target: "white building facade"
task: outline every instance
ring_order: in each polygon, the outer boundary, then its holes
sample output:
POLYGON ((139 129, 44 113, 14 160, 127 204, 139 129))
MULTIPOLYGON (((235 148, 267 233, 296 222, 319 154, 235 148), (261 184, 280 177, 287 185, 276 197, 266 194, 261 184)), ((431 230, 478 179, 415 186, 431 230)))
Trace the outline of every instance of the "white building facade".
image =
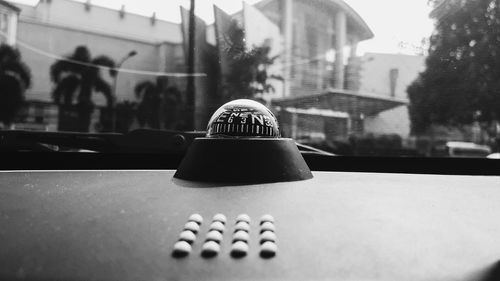
MULTIPOLYGON (((359 88, 360 92, 385 98, 402 100, 408 103, 407 87, 417 78, 419 73, 425 69, 425 57, 423 56, 396 54, 367 53, 360 58, 361 62, 359 88)), ((410 134, 410 122, 407 105, 401 105, 372 116, 366 116, 364 120, 364 129, 365 133, 381 134, 397 134, 404 138, 408 138, 410 134)))

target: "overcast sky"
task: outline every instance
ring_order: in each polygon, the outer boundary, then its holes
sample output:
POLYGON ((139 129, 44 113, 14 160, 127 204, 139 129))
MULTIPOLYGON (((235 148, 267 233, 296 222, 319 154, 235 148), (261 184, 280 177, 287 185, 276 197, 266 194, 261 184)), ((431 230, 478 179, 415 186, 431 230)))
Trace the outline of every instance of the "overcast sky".
MULTIPOLYGON (((433 29, 433 23, 429 16, 431 9, 427 4, 427 0, 344 0, 364 19, 375 35, 374 39, 361 43, 358 50, 359 55, 368 52, 415 54, 423 38, 429 37, 433 29)), ((92 4, 118 9, 124 4, 127 11, 149 16, 155 11, 158 18, 180 23, 179 5, 189 7, 189 0, 92 0, 92 4)), ((212 3, 229 13, 237 12, 242 6, 242 2, 238 0, 197 0, 197 14, 209 23, 213 22, 212 3)), ((11 2, 20 2, 33 4, 39 2, 35 0, 14 0, 11 2)), ((253 4, 261 0, 246 0, 247 3, 253 4)), ((74 0, 84 2, 86 0, 74 0)))

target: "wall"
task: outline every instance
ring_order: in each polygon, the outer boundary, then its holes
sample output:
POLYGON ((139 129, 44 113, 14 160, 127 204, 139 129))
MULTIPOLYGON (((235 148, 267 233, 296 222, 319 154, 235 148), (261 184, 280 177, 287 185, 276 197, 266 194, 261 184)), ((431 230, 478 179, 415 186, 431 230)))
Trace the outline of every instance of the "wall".
POLYGON ((18 13, 7 4, 0 2, 0 43, 5 43, 10 45, 14 45, 16 40, 17 21, 18 17, 18 13))
MULTIPOLYGON (((293 34, 292 61, 284 62, 284 66, 289 66, 291 73, 290 86, 291 88, 290 95, 295 97, 321 93, 327 88, 331 87, 333 83, 333 75, 334 61, 328 58, 327 54, 332 52, 335 48, 335 16, 337 11, 342 8, 344 4, 339 6, 340 1, 318 1, 296 0, 293 3, 293 34)), ((282 26, 282 11, 284 8, 281 1, 263 1, 256 4, 256 7, 260 9, 270 20, 279 26, 282 26)), ((344 53, 344 63, 348 61, 347 51, 360 40, 365 40, 358 39, 360 30, 358 26, 354 23, 355 19, 351 18, 347 13, 347 38, 344 53)))
POLYGON ((46 0, 40 2, 35 6, 15 4, 22 9, 21 13, 21 17, 28 19, 70 27, 88 30, 115 36, 122 36, 139 40, 145 40, 154 43, 165 41, 172 43, 182 43, 182 36, 178 24, 161 20, 156 20, 155 25, 151 24, 151 18, 129 13, 125 13, 123 18, 120 17, 119 11, 97 6, 91 6, 88 12, 85 8, 85 3, 82 3, 69 0, 52 0, 48 4, 46 0))
MULTIPOLYGON (((120 38, 105 36, 97 34, 35 23, 20 21, 18 28, 18 40, 28 45, 20 45, 19 47, 22 53, 23 59, 31 68, 33 79, 33 85, 27 94, 27 98, 48 101, 51 99, 50 92, 52 91, 53 85, 50 79, 50 67, 57 59, 38 53, 37 50, 59 56, 71 55, 75 48, 80 45, 84 45, 88 47, 93 57, 101 55, 107 55, 117 62, 131 50, 135 50, 139 53, 123 64, 122 68, 150 71, 158 71, 162 68, 162 62, 157 59, 160 57, 159 50, 160 46, 152 44, 120 38), (34 51, 31 47, 38 49, 34 51)), ((134 74, 120 73, 118 79, 117 91, 118 99, 133 99, 133 89, 138 82, 147 79, 153 79, 154 77, 134 74)), ((102 72, 104 77, 110 82, 112 82, 107 72, 102 72)), ((98 104, 102 103, 103 99, 96 99, 98 104)))
MULTIPOLYGON (((31 67, 33 79, 33 84, 27 93, 27 99, 31 99, 43 101, 51 101, 51 94, 53 87, 49 74, 50 66, 55 62, 57 57, 70 55, 78 45, 84 45, 88 47, 93 57, 104 55, 111 57, 115 62, 119 61, 131 51, 135 50, 138 54, 125 62, 122 67, 128 69, 157 72, 161 71, 178 72, 179 67, 183 62, 183 53, 180 47, 181 37, 180 27, 176 24, 158 20, 152 26, 150 18, 126 13, 123 18, 119 18, 119 11, 93 6, 87 12, 83 3, 64 0, 52 0, 51 5, 41 1, 36 7, 21 5, 17 5, 22 9, 18 26, 17 36, 24 61, 31 67)), ((121 72, 118 77, 117 90, 118 100, 135 100, 133 89, 137 83, 146 80, 154 81, 157 77, 148 75, 121 72)), ((100 95, 95 95, 95 100, 98 105, 105 105, 105 99, 100 95)), ((103 75, 111 85, 112 79, 105 70, 103 75)))
POLYGON ((293 57, 291 72, 291 92, 292 96, 299 96, 319 93, 329 86, 332 74, 326 70, 327 63, 325 60, 325 54, 334 47, 333 34, 333 27, 334 13, 324 6, 322 10, 311 2, 295 1, 294 6, 293 57))
MULTIPOLYGON (((407 87, 417 78, 419 73, 425 69, 425 57, 397 54, 366 53, 361 59, 360 79, 360 92, 388 98, 394 98, 407 100, 407 87), (393 94, 391 90, 391 80, 390 76, 391 69, 397 69, 397 76, 393 94)), ((404 138, 408 137, 410 133, 410 123, 407 106, 402 106, 383 112, 375 116, 367 116, 364 122, 364 129, 365 133, 383 134, 397 134, 404 138)))
POLYGON ((398 69, 399 73, 396 85, 395 98, 407 99, 406 89, 417 77, 419 73, 425 69, 425 56, 416 56, 397 54, 366 53, 361 59, 360 84, 360 91, 363 93, 368 93, 386 97, 391 97, 390 84, 390 69, 398 69))
POLYGON ((364 133, 372 133, 377 135, 384 134, 397 134, 404 138, 409 137, 410 133, 410 123, 407 106, 401 106, 385 111, 375 116, 370 117, 366 117, 364 121, 364 133))

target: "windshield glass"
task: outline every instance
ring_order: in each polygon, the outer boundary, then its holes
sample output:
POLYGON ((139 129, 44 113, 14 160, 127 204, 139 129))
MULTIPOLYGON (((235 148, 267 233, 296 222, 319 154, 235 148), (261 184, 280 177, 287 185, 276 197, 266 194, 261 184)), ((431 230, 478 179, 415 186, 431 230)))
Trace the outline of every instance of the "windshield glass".
POLYGON ((499 150, 500 87, 498 83, 500 46, 500 1, 488 0, 387 0, 377 1, 355 0, 177 0, 162 1, 104 0, 1 0, 0 6, 0 125, 3 131, 20 130, 52 132, 125 133, 138 129, 152 129, 168 131, 206 131, 208 120, 221 105, 236 99, 252 99, 265 105, 273 112, 279 123, 281 136, 295 139, 298 143, 339 155, 465 157, 485 157, 499 150), (455 147, 448 147, 447 142, 455 142, 455 147))

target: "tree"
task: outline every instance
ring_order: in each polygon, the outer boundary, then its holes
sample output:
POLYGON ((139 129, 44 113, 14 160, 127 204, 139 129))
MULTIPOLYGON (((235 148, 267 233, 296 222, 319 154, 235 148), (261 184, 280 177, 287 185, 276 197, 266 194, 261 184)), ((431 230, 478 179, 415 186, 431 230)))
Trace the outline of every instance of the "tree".
POLYGON ((162 110, 163 116, 164 128, 168 130, 182 130, 185 126, 181 117, 181 109, 182 103, 181 92, 177 87, 171 86, 172 87, 167 87, 163 97, 162 110))
POLYGON ((157 77, 156 83, 149 81, 143 81, 136 85, 135 90, 136 97, 139 99, 139 104, 137 110, 137 119, 141 127, 146 125, 152 128, 156 129, 160 129, 160 110, 161 96, 164 89, 164 82, 161 77, 157 77))
POLYGON ((21 108, 24 101, 24 92, 31 84, 31 75, 29 67, 24 63, 22 62, 22 58, 20 52, 8 45, 4 44, 0 46, 0 122, 7 126, 11 124, 20 108, 21 108))
POLYGON ((111 58, 102 55, 92 59, 90 52, 86 46, 78 46, 72 55, 67 56, 66 59, 59 60, 52 65, 50 70, 51 78, 56 85, 53 91, 53 98, 55 103, 59 105, 59 122, 58 126, 60 131, 71 131, 88 132, 91 119, 91 115, 94 109, 94 104, 92 100, 92 95, 94 91, 102 93, 105 97, 107 101, 107 107, 111 109, 113 103, 113 99, 111 87, 101 76, 100 70, 99 66, 109 67, 109 74, 114 77, 116 75, 115 64, 111 58))
POLYGON ((135 102, 125 101, 116 104, 116 109, 115 107, 116 115, 116 132, 121 133, 125 133, 129 132, 130 128, 134 121, 136 113, 136 108, 137 106, 135 102))
POLYGON ((157 77, 155 84, 154 82, 147 80, 136 85, 135 90, 136 97, 140 100, 137 109, 137 119, 141 127, 146 126, 156 129, 160 129, 162 120, 165 129, 177 129, 177 124, 180 112, 180 92, 176 87, 170 86, 167 77, 157 77))
MULTIPOLYGON (((449 0, 438 6, 440 10, 435 30, 430 39, 429 55, 426 61, 426 70, 420 74, 417 80, 409 86, 408 91, 410 102, 410 116, 412 124, 412 131, 417 134, 425 132, 432 125, 459 126, 469 124, 475 121, 490 123, 496 122, 500 116, 500 0, 471 0, 467 1, 449 0)), ((431 0, 430 3, 441 3, 431 0)))
POLYGON ((230 71, 225 80, 225 100, 231 100, 241 98, 256 98, 256 94, 273 92, 274 88, 269 82, 269 78, 274 79, 283 79, 278 76, 268 75, 268 67, 274 63, 278 56, 270 57, 271 47, 266 45, 260 46, 255 46, 250 50, 247 49, 245 41, 245 34, 244 29, 240 27, 237 21, 233 20, 231 24, 227 35, 230 43, 228 50, 229 64, 230 71))

